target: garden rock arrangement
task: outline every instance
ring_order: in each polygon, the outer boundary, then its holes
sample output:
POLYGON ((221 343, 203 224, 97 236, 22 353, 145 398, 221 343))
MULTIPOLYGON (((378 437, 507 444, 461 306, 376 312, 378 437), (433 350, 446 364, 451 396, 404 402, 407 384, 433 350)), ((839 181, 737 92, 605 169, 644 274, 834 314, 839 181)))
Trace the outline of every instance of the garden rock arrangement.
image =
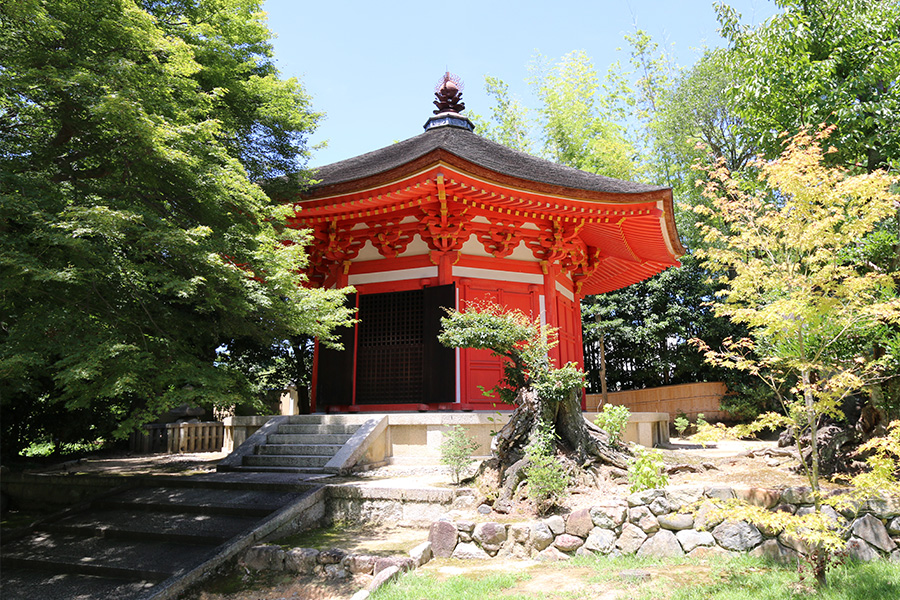
MULTIPOLYGON (((429 537, 435 558, 488 559, 494 557, 546 560, 564 560, 572 556, 594 553, 665 557, 685 555, 695 557, 745 552, 781 561, 792 561, 803 548, 797 540, 762 531, 748 522, 711 521, 712 500, 737 498, 768 509, 802 514, 813 510, 809 488, 789 488, 782 491, 754 488, 709 487, 642 491, 623 498, 612 498, 604 503, 574 511, 566 517, 554 516, 536 522, 504 524, 499 523, 440 520, 432 524, 429 537)), ((866 502, 855 514, 840 514, 827 506, 823 510, 843 528, 850 556, 860 560, 884 558, 900 563, 900 498, 866 502)))
POLYGON ((282 571, 299 575, 317 576, 328 579, 347 579, 357 575, 369 575, 374 576, 366 587, 353 597, 357 600, 368 597, 369 593, 396 577, 399 573, 414 569, 430 561, 433 555, 430 541, 426 541, 412 549, 408 556, 379 556, 351 554, 340 549, 319 550, 310 548, 299 548, 285 549, 277 545, 265 544, 253 546, 245 552, 240 561, 240 565, 249 570, 260 571, 282 571))

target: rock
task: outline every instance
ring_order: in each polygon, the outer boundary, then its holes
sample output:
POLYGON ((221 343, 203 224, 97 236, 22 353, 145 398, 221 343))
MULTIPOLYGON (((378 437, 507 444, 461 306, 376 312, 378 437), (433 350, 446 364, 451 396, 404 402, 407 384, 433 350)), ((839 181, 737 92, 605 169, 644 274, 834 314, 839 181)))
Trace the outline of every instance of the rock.
POLYGON ((900 494, 879 498, 871 498, 866 503, 866 510, 870 512, 877 518, 884 519, 900 516, 900 494))
POLYGON ((480 514, 486 515, 491 513, 493 509, 489 506, 485 504, 480 504, 476 511, 480 514))
POLYGON ((724 519, 721 517, 713 517, 711 513, 717 508, 709 501, 704 501, 694 514, 694 526, 698 529, 711 529, 721 523, 724 519))
POLYGON ((450 557, 453 553, 454 549, 457 545, 459 537, 457 527, 451 523, 444 521, 435 521, 430 528, 428 541, 432 543, 432 550, 435 557, 444 558, 450 557))
POLYGON ((657 516, 668 513, 672 512, 671 504, 669 502, 665 497, 659 497, 650 502, 649 508, 652 513, 657 516))
POLYGON ((531 538, 534 549, 539 552, 550 546, 554 540, 554 536, 548 525, 543 522, 536 522, 531 524, 531 538))
POLYGON ((377 573, 370 583, 366 587, 367 590, 371 592, 376 590, 395 578, 399 575, 400 571, 399 567, 395 566, 391 566, 377 573))
POLYGON ((648 490, 644 490, 630 494, 627 498, 628 506, 632 507, 649 505, 654 499, 665 496, 665 490, 659 489, 650 489, 648 490))
POLYGON ((715 499, 726 500, 734 498, 735 494, 731 487, 719 486, 712 486, 704 489, 704 495, 709 498, 715 499))
POLYGON ((508 534, 508 538, 517 543, 524 544, 528 544, 531 536, 531 528, 528 524, 522 523, 509 524, 508 534))
POLYGON ((694 517, 690 514, 680 513, 670 513, 656 517, 660 527, 664 529, 677 531, 689 529, 693 526, 694 517))
POLYGON ((647 506, 637 506, 628 510, 628 518, 629 522, 638 526, 646 533, 653 533, 659 530, 659 522, 647 506))
POLYGON ((363 589, 358 591, 352 596, 350 600, 367 600, 370 596, 370 591, 363 589))
POLYGON ((553 545, 560 550, 564 552, 573 552, 584 544, 584 539, 573 535, 564 533, 556 537, 553 545))
POLYGON ((611 503, 613 502, 594 506, 589 509, 592 521, 595 526, 607 529, 614 529, 621 525, 625 520, 627 516, 627 506, 622 503, 611 503))
POLYGON ((677 511, 684 507, 695 503, 700 500, 703 495, 703 490, 698 488, 683 488, 679 489, 670 489, 666 490, 666 497, 673 511, 677 511))
POLYGON ((675 534, 667 530, 660 530, 645 541, 637 552, 637 556, 664 557, 682 556, 684 552, 675 534))
POLYGON ((862 539, 871 545, 885 552, 891 552, 897 548, 897 544, 891 539, 883 523, 877 518, 869 514, 867 514, 855 520, 851 526, 851 532, 857 537, 862 539))
POLYGON ((323 565, 324 577, 328 579, 343 579, 349 577, 348 571, 340 564, 329 564, 323 565))
POLYGON ((735 497, 748 503, 749 504, 769 509, 777 505, 781 498, 781 492, 764 488, 746 487, 742 486, 733 488, 735 497))
POLYGON ((499 501, 494 504, 493 510, 500 514, 509 514, 512 509, 512 502, 505 500, 503 501, 499 501))
POLYGON ((762 541, 763 537, 759 530, 751 524, 743 521, 728 521, 717 526, 712 532, 712 534, 718 544, 726 549, 741 552, 747 551, 758 545, 762 541))
POLYGON ((781 564, 789 564, 796 561, 798 554, 796 550, 784 546, 775 539, 770 539, 765 541, 750 552, 751 556, 761 558, 781 564))
POLYGON ((784 546, 804 555, 808 554, 810 550, 809 546, 803 541, 796 537, 782 533, 777 536, 777 541, 784 546))
POLYGON ((647 536, 642 529, 630 523, 626 523, 623 527, 622 532, 616 542, 616 547, 624 554, 631 554, 636 552, 647 538, 647 536))
POLYGON ((353 574, 374 574, 374 569, 376 557, 367 555, 352 555, 345 559, 345 563, 349 572, 353 574))
POLYGON ((890 562, 895 563, 900 563, 900 550, 898 550, 891 553, 890 558, 890 562))
POLYGON ((374 566, 374 574, 377 575, 382 571, 389 568, 394 567, 398 568, 402 572, 413 570, 416 566, 414 561, 411 557, 394 556, 389 557, 380 557, 376 558, 374 566))
POLYGON ((336 548, 321 551, 317 556, 317 563, 322 565, 335 564, 339 564, 347 555, 346 551, 336 548))
POLYGON ((565 532, 565 521, 561 516, 555 515, 544 520, 544 521, 553 533, 555 535, 559 535, 565 532))
POLYGON ((555 547, 554 546, 550 546, 538 553, 535 559, 539 561, 554 562, 565 560, 569 560, 569 556, 555 547))
MULTIPOLYGON (((827 505, 823 505, 820 509, 821 514, 826 520, 837 528, 844 528, 847 524, 846 520, 833 508, 827 505)), ((815 507, 802 507, 795 512, 795 515, 802 516, 815 512, 815 507)))
POLYGON ((467 533, 471 535, 473 533, 475 526, 475 522, 460 521, 456 523, 457 530, 461 533, 467 533))
POLYGON ((251 570, 261 571, 264 570, 271 570, 280 571, 284 570, 284 550, 279 546, 264 544, 254 546, 248 549, 241 560, 242 565, 251 570))
POLYGON ((847 550, 850 557, 860 561, 870 561, 878 559, 881 556, 877 549, 876 549, 861 538, 851 537, 847 545, 847 550))
POLYGON ((710 547, 715 544, 715 540, 712 534, 706 531, 697 531, 692 529, 680 530, 675 534, 676 538, 685 552, 690 552, 698 547, 710 547))
POLYGON ((565 533, 570 535, 577 536, 583 539, 587 537, 594 526, 589 509, 579 509, 571 513, 566 520, 566 524, 565 533))
POLYGON ((459 559, 472 559, 486 560, 491 559, 487 552, 474 543, 459 543, 456 547, 452 554, 452 558, 459 559))
POLYGON ((493 556, 498 551, 507 538, 506 526, 495 522, 489 522, 487 523, 480 523, 476 525, 473 535, 473 539, 487 552, 493 556))
POLYGON ((430 542, 426 541, 413 548, 409 553, 410 557, 413 561, 416 567, 422 566, 431 560, 433 556, 432 546, 430 542))
POLYGON ((890 535, 900 535, 900 517, 897 517, 891 520, 887 526, 887 530, 890 535))
POLYGON ((616 536, 614 532, 608 529, 599 527, 595 527, 588 536, 582 548, 592 552, 598 552, 604 554, 609 554, 615 546, 616 536))
POLYGON ((781 496, 781 502, 794 505, 813 504, 814 501, 811 488, 802 486, 797 486, 784 489, 781 496))
POLYGON ((795 506, 790 504, 779 504, 772 509, 772 511, 777 512, 784 512, 794 514, 797 510, 795 506))
MULTIPOLYGON (((312 574, 317 562, 318 550, 310 548, 294 548, 284 552, 284 570, 288 572, 307 575, 312 574)), ((368 571, 371 572, 371 564, 368 571)))

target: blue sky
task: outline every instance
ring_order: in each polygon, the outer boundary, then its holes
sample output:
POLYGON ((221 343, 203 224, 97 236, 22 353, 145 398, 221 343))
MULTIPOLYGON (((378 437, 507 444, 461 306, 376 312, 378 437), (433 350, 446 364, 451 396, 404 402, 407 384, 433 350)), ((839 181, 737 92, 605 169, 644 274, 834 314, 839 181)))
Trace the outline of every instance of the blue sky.
MULTIPOLYGON (((277 35, 274 42, 276 64, 284 77, 297 76, 313 99, 313 109, 327 113, 311 140, 315 145, 326 141, 328 147, 314 151, 310 166, 318 166, 365 153, 421 133, 424 122, 431 114, 434 88, 446 69, 460 76, 465 84, 463 99, 469 109, 486 116, 491 105, 484 91, 484 75, 502 78, 526 106, 535 106, 526 82, 529 64, 538 53, 554 61, 572 50, 585 50, 602 76, 613 61, 627 62, 623 36, 637 27, 645 30, 661 45, 671 48, 680 66, 693 64, 703 46, 721 46, 712 0, 650 0, 594 1, 556 0, 508 2, 457 0, 451 2, 419 1, 267 0, 264 4, 270 29, 277 35)), ((742 23, 759 24, 779 10, 770 0, 735 0, 728 2, 742 14, 742 23)))

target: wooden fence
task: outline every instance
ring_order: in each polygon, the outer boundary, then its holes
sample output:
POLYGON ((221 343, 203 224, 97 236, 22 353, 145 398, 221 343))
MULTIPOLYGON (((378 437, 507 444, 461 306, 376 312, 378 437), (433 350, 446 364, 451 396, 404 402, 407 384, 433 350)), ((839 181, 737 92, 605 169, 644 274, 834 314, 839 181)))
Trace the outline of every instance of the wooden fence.
MULTIPOLYGON (((727 390, 723 382, 704 382, 608 393, 608 404, 625 406, 632 412, 659 412, 668 413, 672 419, 682 411, 689 419, 694 420, 699 413, 703 413, 707 421, 730 420, 729 414, 721 410, 720 403, 727 390)), ((586 394, 587 412, 599 411, 602 401, 602 394, 586 394)))
POLYGON ((144 431, 132 433, 130 441, 131 451, 138 453, 155 453, 162 452, 175 453, 218 452, 222 450, 224 439, 224 426, 222 422, 202 422, 198 423, 175 423, 164 425, 146 425, 144 431))

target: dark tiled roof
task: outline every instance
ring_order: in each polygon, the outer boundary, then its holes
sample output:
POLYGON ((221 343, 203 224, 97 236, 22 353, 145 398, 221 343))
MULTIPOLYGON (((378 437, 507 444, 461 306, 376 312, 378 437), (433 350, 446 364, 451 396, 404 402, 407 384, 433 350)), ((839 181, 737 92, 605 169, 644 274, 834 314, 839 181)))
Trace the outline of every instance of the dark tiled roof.
POLYGON ((601 176, 558 164, 521 152, 513 150, 458 127, 446 126, 431 129, 420 135, 366 154, 313 169, 312 176, 320 182, 308 189, 312 194, 324 187, 365 178, 385 172, 411 162, 435 150, 442 150, 482 167, 508 176, 555 186, 607 193, 636 194, 668 189, 601 176))

